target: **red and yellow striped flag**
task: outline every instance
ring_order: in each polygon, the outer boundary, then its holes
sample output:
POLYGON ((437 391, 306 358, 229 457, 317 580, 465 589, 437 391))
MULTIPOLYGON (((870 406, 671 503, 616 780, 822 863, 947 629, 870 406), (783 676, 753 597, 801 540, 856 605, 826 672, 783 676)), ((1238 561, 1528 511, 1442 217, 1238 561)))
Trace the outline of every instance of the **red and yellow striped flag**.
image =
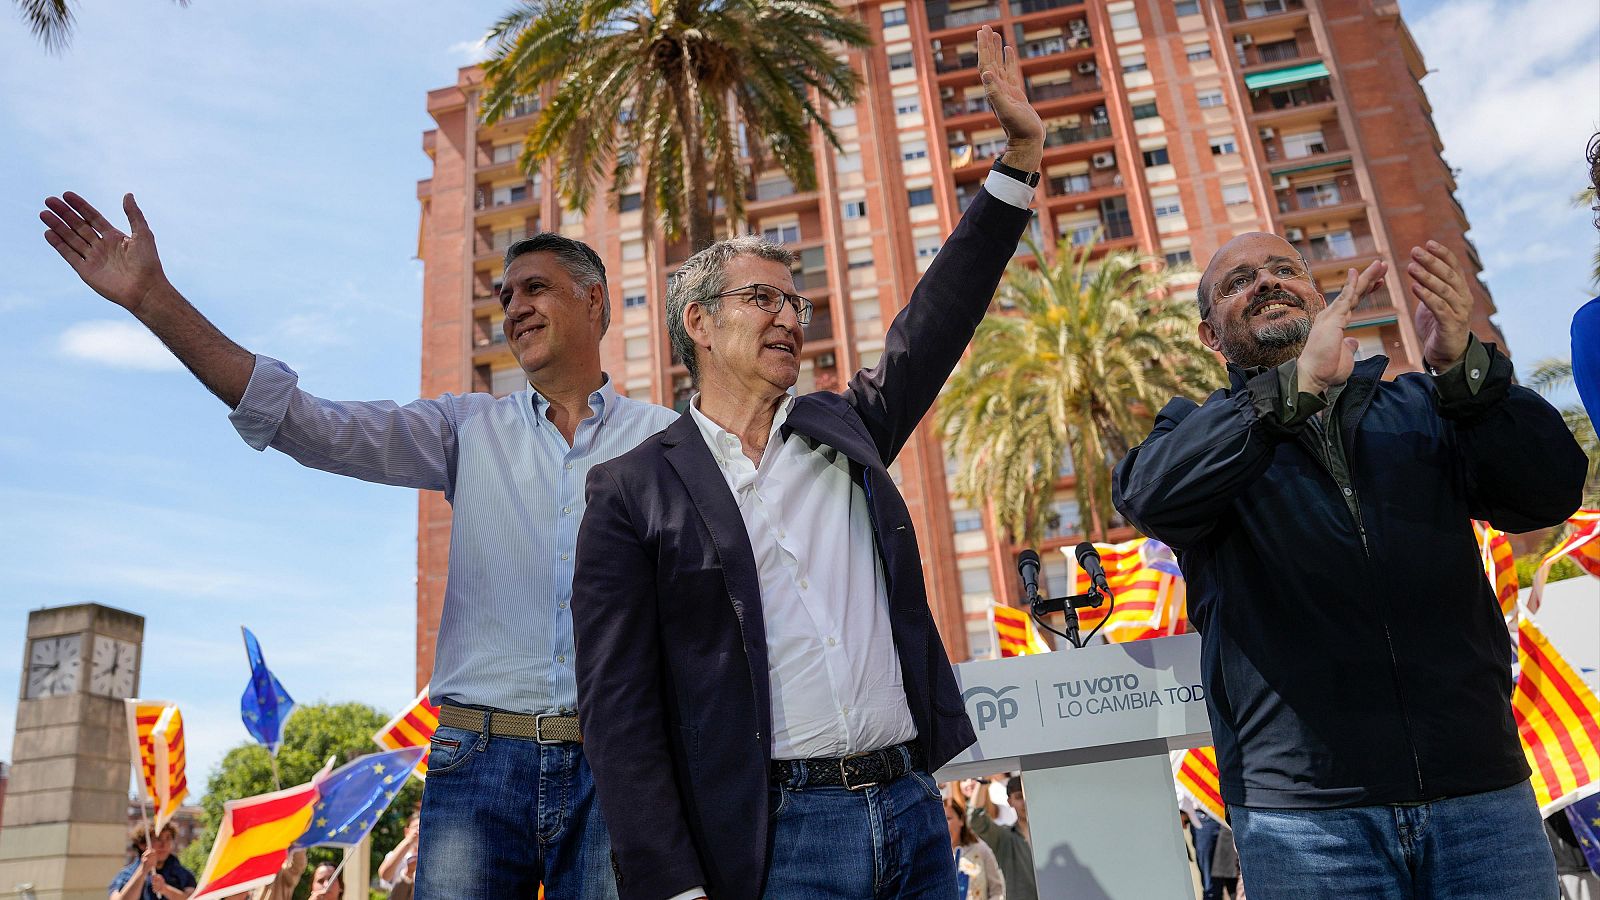
POLYGON ((1573 529, 1565 538, 1547 553, 1536 570, 1526 603, 1529 614, 1537 612, 1542 600, 1542 593, 1551 567, 1562 558, 1570 558, 1581 568, 1592 576, 1600 577, 1600 539, 1600 509, 1582 508, 1575 513, 1566 521, 1573 529))
POLYGON ((1174 776, 1179 789, 1192 798, 1202 809, 1219 822, 1226 822, 1226 805, 1221 795, 1219 773, 1214 746, 1208 746, 1182 751, 1174 767, 1174 776))
POLYGON ((332 759, 310 783, 272 793, 226 802, 223 819, 195 893, 189 900, 220 900, 274 881, 294 841, 302 836, 310 825, 318 795, 318 784, 332 767, 332 759))
POLYGON ((1473 526, 1479 542, 1480 552, 1487 577, 1496 594, 1504 618, 1510 621, 1516 613, 1519 585, 1515 568, 1515 560, 1509 536, 1485 522, 1474 521, 1473 526))
MULTIPOLYGON (((1184 583, 1170 552, 1162 543, 1145 538, 1138 538, 1121 544, 1096 544, 1111 589, 1115 596, 1115 611, 1108 602, 1099 607, 1080 610, 1080 631, 1085 634, 1104 621, 1102 632, 1110 641, 1127 641, 1185 633, 1188 629, 1185 607, 1184 583)), ((1082 569, 1074 564, 1071 594, 1081 594, 1090 591, 1091 582, 1082 569)), ((1062 548, 1071 558, 1072 547, 1062 548)))
POLYGON ((1034 628, 1028 613, 1024 610, 995 602, 992 613, 1000 654, 1002 658, 1050 652, 1051 648, 1038 634, 1034 628))
MULTIPOLYGON (((425 685, 414 701, 392 719, 374 735, 374 741, 384 748, 393 749, 428 745, 437 726, 439 708, 431 704, 428 697, 429 686, 425 685)), ((426 752, 412 773, 425 782, 428 758, 426 752)))
POLYGON ((1512 696, 1512 710, 1533 775, 1531 780, 1543 815, 1548 815, 1600 789, 1600 701, 1531 621, 1524 616, 1518 624, 1520 672, 1512 696))
POLYGON ((150 801, 154 807, 154 831, 158 833, 177 812, 187 794, 185 741, 181 714, 176 704, 164 701, 125 699, 125 705, 132 762, 139 775, 136 781, 140 801, 150 801))

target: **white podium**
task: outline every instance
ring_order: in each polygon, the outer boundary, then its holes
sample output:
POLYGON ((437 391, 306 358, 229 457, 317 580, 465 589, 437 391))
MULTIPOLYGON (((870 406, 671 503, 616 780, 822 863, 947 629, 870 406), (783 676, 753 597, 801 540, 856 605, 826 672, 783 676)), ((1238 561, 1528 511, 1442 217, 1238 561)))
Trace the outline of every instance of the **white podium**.
POLYGON ((1040 900, 1194 900, 1193 885, 1178 815, 1168 752, 1211 743, 1200 673, 1200 637, 1193 634, 959 665, 955 672, 979 742, 934 774, 940 782, 1007 771, 1023 770, 1040 900))

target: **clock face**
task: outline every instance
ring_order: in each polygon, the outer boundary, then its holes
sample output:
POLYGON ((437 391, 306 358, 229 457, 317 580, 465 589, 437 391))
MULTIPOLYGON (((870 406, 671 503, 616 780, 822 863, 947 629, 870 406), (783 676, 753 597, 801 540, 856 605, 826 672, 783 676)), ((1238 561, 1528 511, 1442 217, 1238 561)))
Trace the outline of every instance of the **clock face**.
POLYGON ((70 694, 79 688, 82 663, 82 634, 37 639, 32 642, 28 656, 26 676, 26 697, 30 699, 70 694))
POLYGON ((136 677, 137 647, 132 643, 101 635, 96 635, 92 654, 90 689, 93 693, 116 698, 127 698, 133 696, 136 677))

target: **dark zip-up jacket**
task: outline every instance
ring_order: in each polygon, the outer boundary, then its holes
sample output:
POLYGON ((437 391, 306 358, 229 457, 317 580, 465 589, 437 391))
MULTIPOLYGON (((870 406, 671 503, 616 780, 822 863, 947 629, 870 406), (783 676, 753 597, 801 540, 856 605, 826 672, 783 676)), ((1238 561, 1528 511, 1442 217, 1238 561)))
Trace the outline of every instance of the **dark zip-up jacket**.
POLYGON ((1510 360, 1474 338, 1465 361, 1439 377, 1410 373, 1382 382, 1386 358, 1363 359, 1327 413, 1334 454, 1310 419, 1325 403, 1294 388, 1293 364, 1253 373, 1230 367, 1231 387, 1215 393, 1202 405, 1176 398, 1160 412, 1151 435, 1117 466, 1113 502, 1139 530, 1174 547, 1187 582, 1190 619, 1202 636, 1202 668, 1225 800, 1230 804, 1270 808, 1323 808, 1430 800, 1505 788, 1530 776, 1510 709, 1512 647, 1492 589, 1486 578, 1470 521, 1476 517, 1512 533, 1556 525, 1579 505, 1587 461, 1557 412, 1534 392, 1513 385, 1510 360))

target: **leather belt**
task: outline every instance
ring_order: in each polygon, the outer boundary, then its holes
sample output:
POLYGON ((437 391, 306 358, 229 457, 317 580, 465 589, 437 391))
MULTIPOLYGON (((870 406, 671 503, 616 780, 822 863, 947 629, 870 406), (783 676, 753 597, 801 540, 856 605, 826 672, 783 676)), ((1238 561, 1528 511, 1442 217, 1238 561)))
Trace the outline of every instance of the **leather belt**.
POLYGON ((486 714, 490 736, 532 740, 540 744, 582 743, 578 716, 574 714, 542 714, 536 715, 499 711, 490 711, 444 705, 439 710, 438 725, 483 733, 486 714))
POLYGON ((820 758, 796 760, 772 760, 769 772, 773 783, 797 788, 841 786, 853 791, 889 782, 924 766, 923 754, 919 745, 911 741, 882 749, 836 758, 820 758))

